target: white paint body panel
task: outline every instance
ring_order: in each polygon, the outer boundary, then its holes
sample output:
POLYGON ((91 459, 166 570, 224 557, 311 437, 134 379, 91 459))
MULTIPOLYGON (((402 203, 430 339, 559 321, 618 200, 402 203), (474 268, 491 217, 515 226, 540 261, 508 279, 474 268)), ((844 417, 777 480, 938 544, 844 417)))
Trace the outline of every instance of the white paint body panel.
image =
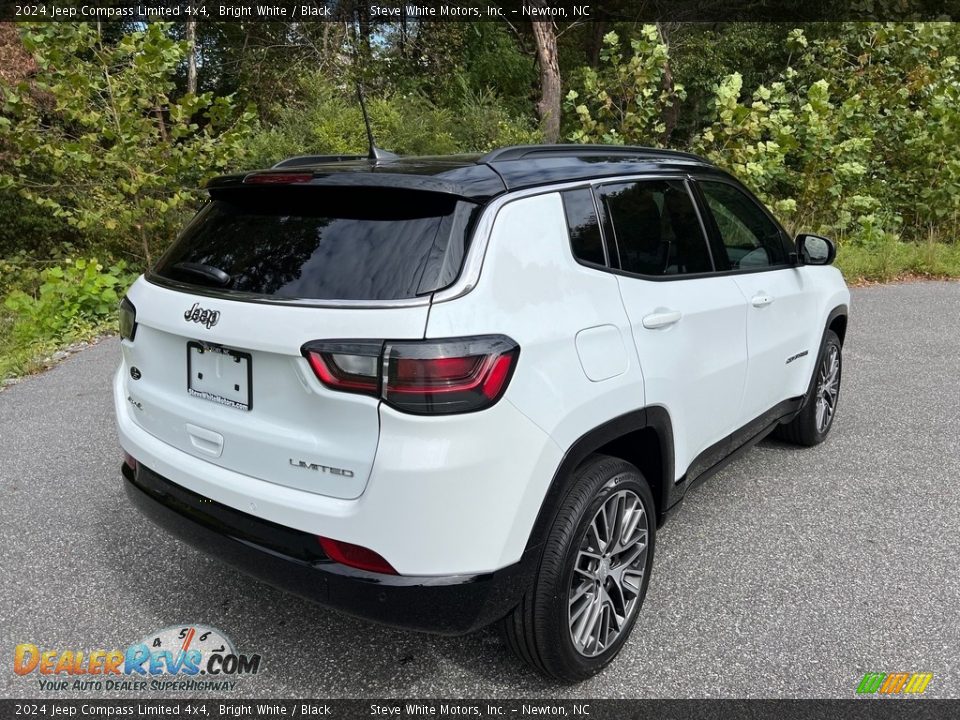
POLYGON ((123 360, 113 382, 120 445, 137 460, 176 483, 223 504, 279 524, 371 548, 405 575, 448 575, 490 572, 519 561, 549 486, 565 453, 586 433, 616 417, 653 404, 667 409, 673 424, 676 477, 681 477, 696 454, 778 402, 805 392, 828 313, 850 297, 837 270, 823 267, 653 282, 578 264, 572 257, 560 194, 546 191, 493 204, 480 222, 484 237, 474 239, 466 265, 481 269, 463 292, 445 294, 431 305, 382 308, 320 308, 235 302, 175 292, 138 279, 128 295, 138 311, 136 342, 122 341, 123 360), (444 338, 484 334, 509 335, 522 349, 506 395, 490 409, 462 415, 423 417, 400 413, 367 396, 332 392, 320 385, 299 350, 309 340, 444 338), (186 340, 205 340, 252 354, 254 408, 248 413, 186 395, 186 340), (184 321, 184 311, 195 303, 220 313, 219 323, 210 328, 184 321), (319 473, 289 465, 291 459, 351 470, 352 476, 319 473), (771 304, 755 309, 749 299, 761 291, 775 298, 771 304), (786 366, 786 357, 805 349, 810 353, 786 366), (134 364, 143 373, 139 381, 129 377, 134 364))
POLYGON ((137 309, 138 327, 134 343, 122 342, 124 368, 138 367, 142 375, 138 381, 125 376, 124 397, 130 397, 131 419, 143 429, 176 449, 205 459, 214 464, 275 484, 340 498, 360 497, 370 475, 379 437, 379 401, 374 397, 330 391, 318 381, 299 349, 305 342, 321 338, 422 338, 427 316, 427 306, 373 310, 291 307, 222 300, 171 291, 139 279, 127 295, 137 309), (186 394, 188 340, 219 344, 251 354, 253 408, 248 412, 186 394), (194 304, 220 313, 218 323, 211 327, 184 320, 184 312, 194 304), (309 470, 297 465, 301 461, 347 471, 350 475, 309 470))
MULTIPOLYGON (((486 252, 483 270, 475 289, 457 300, 432 305, 427 330, 427 338, 503 332, 522 346, 518 365, 505 397, 547 433, 563 449, 569 448, 582 434, 610 419, 645 406, 643 379, 635 355, 627 355, 626 370, 602 382, 591 381, 584 372, 575 339, 582 330, 610 324, 624 337, 630 338, 629 322, 620 298, 616 275, 578 264, 571 255, 561 199, 557 192, 519 199, 504 206, 497 217, 486 252)), ((519 479, 533 483, 545 492, 551 477, 519 479)))
POLYGON ((697 454, 723 438, 739 425, 741 404, 747 373, 747 312, 742 295, 731 276, 657 281, 622 276, 617 278, 625 307, 631 321, 636 352, 643 370, 647 404, 665 407, 670 415, 674 436, 676 473, 680 477, 697 454), (651 329, 643 326, 644 317, 680 312, 680 319, 669 325, 651 329))
POLYGON ((368 547, 386 558, 401 575, 447 575, 488 572, 516 562, 527 538, 529 514, 538 510, 541 498, 526 478, 550 476, 562 457, 561 449, 508 402, 501 402, 484 412, 440 418, 426 418, 400 414, 386 407, 382 408, 382 438, 365 492, 356 499, 341 499, 267 481, 217 465, 158 439, 138 425, 130 416, 136 411, 125 399, 126 371, 120 367, 114 381, 115 406, 120 443, 124 450, 169 480, 220 503, 288 527, 368 547))

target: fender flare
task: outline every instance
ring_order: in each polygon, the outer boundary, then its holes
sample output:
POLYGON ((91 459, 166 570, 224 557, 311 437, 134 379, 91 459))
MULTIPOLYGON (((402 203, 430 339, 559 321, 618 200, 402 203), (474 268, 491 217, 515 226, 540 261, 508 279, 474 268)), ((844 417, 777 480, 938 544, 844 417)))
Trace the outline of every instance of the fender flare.
POLYGON ((821 338, 814 361, 809 382, 801 404, 795 413, 785 420, 788 422, 799 414, 807 404, 811 396, 815 382, 817 370, 817 364, 824 347, 826 339, 826 334, 834 321, 839 317, 848 317, 848 308, 846 304, 842 304, 833 308, 829 313, 824 324, 821 338))
POLYGON ((655 430, 659 441, 661 457, 661 478, 646 478, 657 501, 657 516, 658 526, 662 524, 668 510, 679 501, 683 494, 675 491, 674 476, 675 460, 672 426, 669 414, 665 408, 660 406, 649 406, 616 417, 584 433, 568 448, 557 468, 542 502, 527 543, 525 553, 537 549, 544 544, 561 506, 570 488, 574 471, 592 454, 605 445, 629 433, 649 428, 655 430))

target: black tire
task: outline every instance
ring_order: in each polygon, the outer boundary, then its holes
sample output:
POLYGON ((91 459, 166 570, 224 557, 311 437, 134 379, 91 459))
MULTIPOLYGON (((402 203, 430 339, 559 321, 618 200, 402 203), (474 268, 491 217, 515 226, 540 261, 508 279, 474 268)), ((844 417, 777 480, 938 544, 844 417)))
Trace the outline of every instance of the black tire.
POLYGON ((795 444, 808 447, 816 445, 824 441, 833 425, 833 420, 839 401, 842 372, 842 346, 839 338, 832 330, 827 330, 825 334, 823 344, 817 359, 810 385, 802 409, 798 415, 788 423, 780 425, 774 430, 774 437, 795 444), (835 349, 837 363, 836 390, 832 408, 825 427, 818 420, 818 401, 823 393, 822 386, 825 366, 835 349))
MULTIPOLYGON (((550 678, 566 682, 577 682, 596 674, 614 659, 631 633, 646 594, 654 554, 656 525, 654 502, 649 486, 637 468, 622 460, 604 455, 593 455, 574 472, 572 484, 559 510, 546 542, 538 571, 517 608, 502 621, 501 627, 506 641, 517 657, 550 678), (620 498, 636 507, 635 495, 645 512, 646 548, 641 551, 639 543, 629 551, 646 552, 634 561, 632 576, 643 567, 643 574, 639 581, 639 591, 616 636, 600 651, 600 642, 595 643, 593 650, 596 654, 589 657, 576 647, 573 637, 570 596, 575 563, 582 562, 581 543, 588 543, 587 534, 595 517, 610 499, 614 506, 620 498)), ((597 589, 603 582, 614 582, 612 566, 626 558, 613 556, 603 570, 598 567, 597 589)), ((613 624, 611 608, 604 610, 609 626, 613 624)), ((584 580, 581 573, 575 577, 578 583, 585 585, 595 581, 584 580)), ((604 632, 602 618, 595 636, 604 632)), ((626 514, 617 511, 616 519, 626 514)))

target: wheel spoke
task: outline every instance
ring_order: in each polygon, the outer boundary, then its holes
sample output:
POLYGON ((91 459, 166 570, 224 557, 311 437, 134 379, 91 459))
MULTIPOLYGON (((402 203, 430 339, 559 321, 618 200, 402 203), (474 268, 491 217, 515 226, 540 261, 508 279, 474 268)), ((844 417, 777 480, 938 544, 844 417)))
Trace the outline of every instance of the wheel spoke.
POLYGON ((625 524, 625 528, 621 535, 621 549, 627 547, 630 543, 633 536, 644 517, 642 506, 638 503, 630 510, 629 519, 625 524))
POLYGON ((599 527, 601 516, 598 514, 591 523, 590 529, 593 536, 596 550, 602 554, 606 548, 607 542, 604 538, 604 534, 602 534, 599 527))
POLYGON ((621 574, 621 580, 620 584, 622 590, 627 589, 635 596, 639 594, 644 572, 640 570, 629 568, 625 568, 621 574))
POLYGON ((569 603, 571 606, 573 605, 588 594, 592 587, 592 583, 584 582, 575 592, 571 597, 569 603))
POLYGON ((644 532, 642 537, 637 539, 634 545, 618 559, 617 567, 622 568, 626 568, 632 565, 646 549, 646 533, 644 532))
POLYGON ((591 637, 595 636, 599 620, 602 613, 603 603, 598 592, 590 604, 588 610, 584 615, 581 624, 580 632, 578 634, 578 643, 585 648, 591 637))

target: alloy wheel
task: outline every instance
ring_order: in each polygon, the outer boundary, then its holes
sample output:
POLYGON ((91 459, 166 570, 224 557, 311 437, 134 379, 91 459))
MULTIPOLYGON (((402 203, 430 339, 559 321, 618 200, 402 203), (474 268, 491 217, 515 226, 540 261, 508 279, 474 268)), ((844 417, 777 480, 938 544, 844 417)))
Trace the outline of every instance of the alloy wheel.
POLYGON ((627 627, 637 609, 645 572, 650 528, 648 516, 638 495, 630 490, 621 490, 608 497, 592 519, 582 540, 576 557, 569 590, 568 616, 570 637, 576 650, 584 656, 595 657, 610 647, 627 627))
POLYGON ((840 351, 836 345, 829 345, 820 367, 819 371, 816 402, 816 424, 818 432, 822 434, 826 432, 832 422, 836 408, 840 383, 840 351))

